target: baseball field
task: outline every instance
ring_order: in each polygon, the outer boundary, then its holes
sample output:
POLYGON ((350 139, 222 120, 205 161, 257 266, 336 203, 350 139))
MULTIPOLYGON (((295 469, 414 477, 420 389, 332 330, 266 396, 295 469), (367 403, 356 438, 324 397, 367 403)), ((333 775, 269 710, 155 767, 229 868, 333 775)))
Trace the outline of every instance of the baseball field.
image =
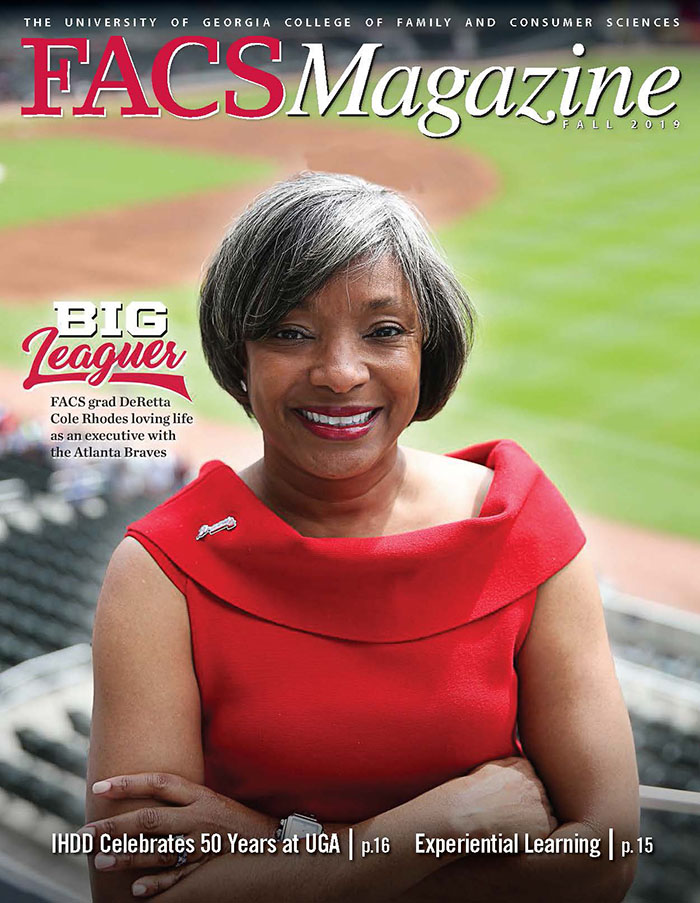
MULTIPOLYGON (((604 517, 700 540, 700 420, 697 414, 700 326, 700 180, 698 94, 700 55, 671 47, 651 53, 625 50, 585 60, 587 64, 633 65, 636 80, 669 61, 683 68, 683 81, 673 95, 679 106, 664 122, 611 118, 604 104, 596 123, 541 126, 524 119, 466 119, 460 133, 444 142, 420 136, 414 120, 292 120, 280 115, 256 124, 220 116, 194 123, 164 117, 158 120, 23 120, 9 112, 0 123, 0 312, 0 367, 20 384, 27 361, 18 346, 32 329, 52 321, 53 299, 160 300, 169 306, 172 337, 189 350, 185 372, 200 422, 225 421, 243 429, 247 419, 212 381, 202 360, 196 330, 196 291, 201 265, 225 226, 248 199, 272 180, 304 168, 354 172, 406 191, 422 207, 479 311, 478 340, 466 374, 450 405, 433 421, 411 427, 409 442, 441 452, 502 435, 521 442, 577 506, 604 517)), ((570 65, 562 56, 551 65, 570 65)))

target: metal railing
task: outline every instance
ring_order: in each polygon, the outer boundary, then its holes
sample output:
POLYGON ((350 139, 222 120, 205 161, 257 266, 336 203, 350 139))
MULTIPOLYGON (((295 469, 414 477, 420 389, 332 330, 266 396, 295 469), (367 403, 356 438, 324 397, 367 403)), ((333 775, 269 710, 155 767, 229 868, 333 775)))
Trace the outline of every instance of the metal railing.
POLYGON ((644 785, 640 785, 640 805, 643 809, 700 815, 700 792, 644 785))

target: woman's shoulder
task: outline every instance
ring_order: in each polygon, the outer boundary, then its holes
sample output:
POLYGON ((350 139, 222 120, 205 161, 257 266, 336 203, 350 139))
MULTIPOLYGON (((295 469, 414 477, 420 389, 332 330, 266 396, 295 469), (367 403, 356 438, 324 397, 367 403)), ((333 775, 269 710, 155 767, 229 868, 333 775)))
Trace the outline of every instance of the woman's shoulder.
POLYGON ((142 543, 133 535, 129 534, 122 539, 113 552, 108 565, 103 586, 103 595, 116 596, 123 598, 152 597, 151 590, 165 587, 176 595, 183 590, 176 583, 163 569, 146 544, 142 543))
POLYGON ((212 461, 203 466, 196 477, 167 499, 127 526, 124 539, 113 555, 113 564, 116 572, 129 571, 150 580, 162 579, 163 575, 184 595, 192 561, 197 557, 203 530, 228 529, 236 524, 229 502, 232 470, 220 461, 212 461))
POLYGON ((413 499, 423 499, 423 511, 428 512, 431 506, 439 506, 439 511, 428 514, 435 522, 448 522, 470 518, 483 518, 490 523, 497 514, 499 524, 517 524, 516 534, 525 542, 530 541, 544 548, 558 545, 560 537, 574 537, 576 544, 583 535, 574 513, 555 483, 523 447, 513 440, 503 439, 473 445, 449 455, 441 455, 413 449, 404 449, 414 480, 413 499))
POLYGON ((411 448, 403 448, 406 458, 412 497, 420 508, 430 509, 441 523, 478 517, 494 477, 494 469, 476 462, 411 448))
POLYGON ((138 520, 128 526, 130 532, 147 532, 181 523, 183 518, 188 520, 192 517, 197 518, 210 511, 216 500, 220 500, 222 495, 230 484, 233 473, 230 467, 217 459, 203 464, 196 476, 177 491, 138 520))

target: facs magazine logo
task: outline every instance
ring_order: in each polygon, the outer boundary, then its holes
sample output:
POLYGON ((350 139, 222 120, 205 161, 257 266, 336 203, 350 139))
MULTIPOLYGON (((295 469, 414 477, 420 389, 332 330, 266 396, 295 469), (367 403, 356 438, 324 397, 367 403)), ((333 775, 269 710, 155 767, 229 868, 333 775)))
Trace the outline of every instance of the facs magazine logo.
POLYGON ((38 327, 22 341, 22 351, 32 356, 29 372, 22 385, 26 390, 46 383, 83 382, 95 387, 108 383, 150 385, 171 391, 191 401, 184 376, 174 373, 186 357, 186 350, 180 351, 173 340, 164 340, 168 327, 168 309, 162 302, 131 302, 125 308, 121 302, 103 302, 98 306, 101 316, 98 324, 98 307, 92 302, 56 301, 53 305, 57 324, 38 327), (134 341, 127 340, 120 343, 105 341, 94 347, 86 342, 71 345, 59 343, 60 338, 94 338, 99 330, 101 339, 121 339, 125 331, 134 341))

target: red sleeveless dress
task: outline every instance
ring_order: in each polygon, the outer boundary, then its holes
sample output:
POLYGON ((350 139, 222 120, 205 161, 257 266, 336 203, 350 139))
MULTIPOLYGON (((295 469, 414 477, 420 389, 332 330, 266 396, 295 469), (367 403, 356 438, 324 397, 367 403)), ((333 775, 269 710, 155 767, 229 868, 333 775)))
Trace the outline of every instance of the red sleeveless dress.
POLYGON ((373 538, 307 538, 268 509, 225 463, 209 462, 194 481, 128 529, 186 596, 190 620, 194 666, 201 696, 206 785, 255 809, 281 818, 294 811, 312 812, 320 821, 356 822, 393 807, 484 762, 521 753, 517 738, 517 654, 527 634, 539 585, 570 561, 586 540, 562 495, 523 449, 511 440, 475 444, 451 456, 491 466, 496 471, 479 517, 400 534, 373 538), (215 526, 229 516, 232 523, 197 539, 201 525, 215 526))

